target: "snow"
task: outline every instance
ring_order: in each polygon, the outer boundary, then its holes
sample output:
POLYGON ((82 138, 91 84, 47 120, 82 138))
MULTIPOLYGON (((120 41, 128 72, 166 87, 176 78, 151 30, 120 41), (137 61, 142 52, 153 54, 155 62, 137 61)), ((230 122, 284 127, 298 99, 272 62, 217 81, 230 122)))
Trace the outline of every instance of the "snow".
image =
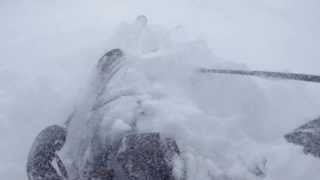
MULTIPOLYGON (((73 4, 62 1, 34 3, 2 1, 2 12, 9 25, 0 31, 6 43, 0 45, 5 50, 0 61, 0 102, 1 146, 0 176, 4 179, 27 179, 25 172, 25 161, 34 137, 47 125, 64 122, 73 109, 91 102, 87 95, 95 65, 101 55, 111 48, 120 48, 125 51, 125 64, 110 83, 107 97, 121 97, 109 104, 101 126, 101 137, 127 130, 133 117, 138 117, 138 129, 143 132, 156 131, 176 139, 181 150, 184 162, 177 162, 176 174, 181 174, 180 163, 186 163, 188 179, 237 179, 298 180, 302 179, 315 180, 319 175, 320 160, 311 156, 304 155, 301 148, 288 143, 284 140, 283 135, 317 116, 320 101, 319 92, 319 85, 282 81, 262 80, 253 78, 218 75, 204 75, 197 72, 197 68, 212 67, 251 69, 252 67, 280 69, 287 69, 302 72, 317 72, 318 54, 315 47, 319 47, 319 27, 315 22, 319 14, 312 14, 314 7, 320 5, 315 1, 311 1, 301 8, 298 2, 280 1, 259 1, 247 0, 240 4, 235 1, 222 2, 214 1, 199 1, 177 0, 172 7, 167 7, 167 1, 154 3, 143 1, 133 3, 128 1, 108 3, 100 1, 87 2, 83 1, 73 4), (149 17, 147 25, 136 24, 134 18, 142 12, 149 17), (309 22, 302 21, 301 12, 312 11, 304 16, 309 22), (260 170, 265 175, 255 176, 260 170), (141 102, 138 106, 136 100, 141 102)), ((85 122, 85 118, 75 127, 81 135, 86 130, 80 126, 85 122)))

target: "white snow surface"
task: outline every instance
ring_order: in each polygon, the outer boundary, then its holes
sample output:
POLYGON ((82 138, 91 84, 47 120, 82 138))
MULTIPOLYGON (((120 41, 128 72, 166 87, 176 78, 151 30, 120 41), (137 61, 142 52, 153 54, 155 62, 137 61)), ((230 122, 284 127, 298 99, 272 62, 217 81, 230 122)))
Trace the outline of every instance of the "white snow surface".
MULTIPOLYGON (((0 31, 5 43, 1 42, 0 79, 0 175, 1 179, 26 179, 25 166, 28 152, 35 136, 47 125, 63 123, 75 107, 90 101, 87 94, 96 62, 108 49, 121 48, 125 54, 125 61, 122 68, 112 80, 108 86, 111 95, 126 93, 130 94, 111 103, 103 121, 100 125, 102 137, 128 130, 131 119, 138 119, 138 130, 145 132, 155 131, 176 139, 186 166, 188 179, 215 180, 251 180, 255 179, 278 180, 316 180, 320 175, 320 159, 302 154, 302 148, 285 142, 283 135, 318 115, 320 100, 319 93, 320 85, 289 81, 276 81, 234 76, 201 74, 196 69, 203 67, 214 67, 250 69, 257 67, 267 70, 283 70, 305 72, 316 72, 318 56, 314 46, 319 47, 319 26, 315 23, 319 13, 315 10, 319 3, 311 0, 302 7, 300 1, 246 0, 241 3, 233 0, 224 3, 216 1, 194 1, 184 0, 156 2, 140 1, 134 3, 130 1, 109 2, 101 1, 75 1, 65 2, 60 0, 52 2, 6 1, 0 2, 1 18, 9 25, 0 31), (135 17, 142 13, 148 17, 148 24, 144 26, 134 21, 135 17), (266 176, 258 177, 253 174, 258 169, 264 172, 266 176), (142 103, 136 106, 136 100, 142 103)), ((80 130, 76 128, 73 133, 81 133, 87 129, 80 130)), ((177 162, 177 175, 182 162, 177 162)), ((62 151, 61 156, 68 158, 66 153, 62 151)), ((69 139, 67 146, 74 143, 69 139)))

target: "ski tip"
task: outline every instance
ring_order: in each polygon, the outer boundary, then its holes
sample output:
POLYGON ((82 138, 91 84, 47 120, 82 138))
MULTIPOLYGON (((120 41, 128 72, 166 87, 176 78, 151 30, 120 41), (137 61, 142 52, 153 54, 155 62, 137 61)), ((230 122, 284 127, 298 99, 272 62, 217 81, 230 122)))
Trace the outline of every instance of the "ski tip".
POLYGON ((99 72, 108 72, 108 70, 112 69, 119 61, 124 55, 123 51, 121 49, 115 48, 117 49, 112 49, 107 52, 100 58, 98 62, 97 67, 99 70, 99 72))
POLYGON ((111 57, 115 56, 116 57, 120 57, 124 55, 122 54, 124 54, 122 50, 118 48, 114 49, 112 49, 107 52, 104 56, 111 57))

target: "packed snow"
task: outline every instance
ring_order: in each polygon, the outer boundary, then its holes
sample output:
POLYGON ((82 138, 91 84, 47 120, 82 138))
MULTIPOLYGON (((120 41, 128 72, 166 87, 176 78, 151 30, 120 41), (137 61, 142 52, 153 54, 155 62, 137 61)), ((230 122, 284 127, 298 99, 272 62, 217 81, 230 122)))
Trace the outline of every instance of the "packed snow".
MULTIPOLYGON (((68 164, 71 151, 79 147, 78 140, 91 135, 98 124, 101 137, 109 138, 129 129, 133 119, 137 121, 137 129, 142 132, 158 132, 176 140, 181 151, 181 159, 177 160, 175 171, 177 175, 182 174, 182 166, 186 168, 188 180, 198 179, 205 180, 299 180, 303 179, 316 180, 320 175, 320 159, 303 153, 302 148, 285 141, 284 135, 306 122, 319 116, 320 95, 320 85, 297 82, 262 80, 257 78, 207 74, 200 73, 198 69, 204 67, 250 69, 256 67, 316 72, 314 62, 318 56, 314 48, 309 44, 319 45, 319 35, 311 13, 304 16, 310 20, 305 24, 290 8, 297 10, 300 3, 282 0, 278 2, 245 0, 243 5, 231 0, 232 6, 214 1, 198 1, 178 0, 172 4, 180 7, 166 8, 165 2, 152 4, 146 1, 135 3, 124 1, 118 2, 80 1, 77 5, 61 1, 32 3, 3 1, 1 9, 8 27, 0 31, 7 43, 0 44, 0 48, 4 49, 0 63, 0 142, 0 177, 4 179, 27 179, 25 169, 27 154, 36 135, 45 127, 52 124, 63 124, 72 112, 77 112, 80 120, 72 123, 66 145, 61 154, 68 164), (103 97, 111 102, 107 104, 102 121, 88 129, 89 108, 94 87, 95 67, 100 57, 109 50, 114 48, 121 48, 125 55, 120 69, 108 83, 107 92, 103 97), (311 47, 306 55, 310 60, 289 59, 293 56, 302 57, 301 52, 294 50, 311 47), (280 36, 287 33, 290 40, 300 45, 287 46, 286 37, 280 36), (302 33, 306 38, 291 39, 291 34, 302 33), (268 60, 268 58, 285 59, 279 62, 268 60), (256 21, 256 18, 265 18, 265 22, 256 21), (269 28, 267 33, 259 24, 269 28), (147 16, 135 19, 142 13, 147 16), (315 33, 312 39, 307 32, 315 33), (259 22, 254 27, 250 23, 259 22), (248 56, 242 61, 240 56, 248 56), (258 15, 254 19, 250 15, 258 15), (295 31, 290 30, 297 27, 295 31)), ((310 1, 303 10, 313 12, 315 5, 320 6, 316 1, 310 1)))

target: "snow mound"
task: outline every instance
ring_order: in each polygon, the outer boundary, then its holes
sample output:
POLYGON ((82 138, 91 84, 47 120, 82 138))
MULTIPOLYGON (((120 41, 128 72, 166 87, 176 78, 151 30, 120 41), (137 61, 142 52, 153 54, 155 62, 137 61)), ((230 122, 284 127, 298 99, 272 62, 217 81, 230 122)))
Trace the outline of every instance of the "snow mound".
MULTIPOLYGON (((82 146, 83 139, 96 138, 95 133, 98 129, 100 139, 116 139, 121 132, 126 132, 134 124, 139 132, 160 132, 163 136, 174 138, 180 147, 183 162, 177 161, 177 174, 181 174, 179 166, 183 163, 187 170, 187 179, 224 179, 240 180, 245 179, 299 179, 303 176, 314 178, 313 174, 315 162, 302 154, 299 149, 294 148, 283 140, 281 133, 275 138, 269 135, 284 130, 271 125, 264 126, 273 116, 268 114, 272 108, 268 103, 268 95, 274 91, 267 87, 263 87, 253 79, 216 75, 206 75, 199 73, 198 69, 202 67, 226 67, 247 69, 244 64, 239 64, 224 62, 217 58, 204 41, 174 38, 170 38, 170 34, 176 33, 137 20, 134 24, 122 25, 110 42, 110 47, 123 49, 124 53, 120 69, 107 81, 102 81, 103 91, 97 96, 93 94, 95 86, 91 86, 81 108, 81 120, 75 124, 70 124, 75 128, 71 128, 69 141, 66 148, 68 152, 74 151, 82 146), (92 113, 89 104, 98 99, 109 99, 116 98, 103 106, 98 113, 92 113), (310 169, 299 172, 288 173, 301 164, 310 169), (79 135, 80 132, 86 135, 79 135)), ((93 78, 92 81, 100 83, 97 79, 93 78)), ((90 146, 89 142, 84 146, 90 146)))

